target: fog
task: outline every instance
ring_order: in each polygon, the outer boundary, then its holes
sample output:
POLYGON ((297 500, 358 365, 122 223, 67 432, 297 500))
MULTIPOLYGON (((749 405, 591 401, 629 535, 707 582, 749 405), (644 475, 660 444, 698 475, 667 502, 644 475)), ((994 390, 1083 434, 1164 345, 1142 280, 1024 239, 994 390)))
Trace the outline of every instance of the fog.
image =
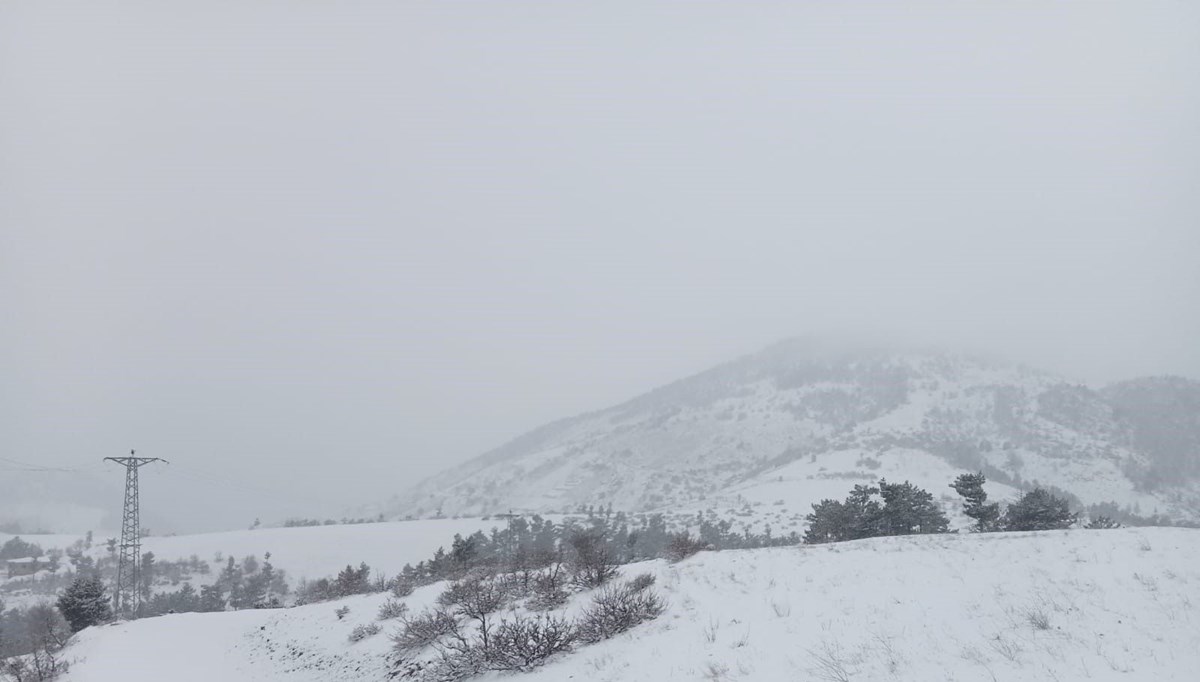
POLYGON ((1001 354, 1094 384, 1144 374, 1200 374, 1200 10, 1192 3, 867 4, 553 3, 81 2, 6 2, 0 9, 0 427, 0 478, 55 476, 118 506, 122 471, 99 460, 134 449, 172 464, 144 469, 143 513, 165 530, 247 526, 252 520, 347 513, 551 419, 598 408, 793 335, 851 333, 1001 354))

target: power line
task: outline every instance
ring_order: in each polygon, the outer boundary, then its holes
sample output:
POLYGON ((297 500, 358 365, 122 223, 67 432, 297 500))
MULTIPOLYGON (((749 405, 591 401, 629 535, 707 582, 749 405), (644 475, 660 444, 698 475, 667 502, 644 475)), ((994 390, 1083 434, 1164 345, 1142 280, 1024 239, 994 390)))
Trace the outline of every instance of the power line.
POLYGON ((54 467, 48 467, 12 459, 4 457, 0 457, 0 462, 5 462, 18 468, 12 470, 17 470, 33 472, 49 472, 72 473, 84 473, 77 469, 73 469, 54 467))

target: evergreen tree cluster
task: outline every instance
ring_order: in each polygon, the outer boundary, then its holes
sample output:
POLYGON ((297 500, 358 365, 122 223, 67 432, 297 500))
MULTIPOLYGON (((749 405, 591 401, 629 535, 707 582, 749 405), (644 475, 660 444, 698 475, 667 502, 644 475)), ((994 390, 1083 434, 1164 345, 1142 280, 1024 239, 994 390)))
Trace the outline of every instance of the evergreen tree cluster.
MULTIPOLYGON (((998 503, 987 503, 987 493, 982 489, 987 480, 982 472, 972 474, 961 474, 950 486, 964 498, 964 513, 975 521, 973 532, 1009 531, 1037 531, 1069 528, 1077 522, 1079 515, 1070 511, 1070 503, 1064 494, 1057 494, 1040 486, 1024 493, 1001 513, 998 503)), ((1113 527, 1112 522, 1100 522, 1097 527, 1113 527)))
POLYGON ((373 583, 371 579, 371 568, 365 563, 360 563, 358 568, 348 565, 334 578, 322 578, 313 582, 305 582, 298 589, 297 602, 301 604, 330 600, 358 594, 363 594, 382 591, 387 588, 383 580, 373 583))
POLYGON ((1019 500, 1009 505, 1005 511, 1003 518, 1003 529, 1009 531, 1038 531, 1070 528, 1077 520, 1077 514, 1070 512, 1068 501, 1042 488, 1036 488, 1023 494, 1019 500))
POLYGON ((15 536, 4 543, 0 546, 0 561, 11 559, 27 558, 32 557, 41 557, 44 553, 41 547, 35 544, 22 540, 19 536, 15 536))
POLYGON ((814 544, 844 541, 883 536, 942 533, 948 532, 949 521, 930 493, 909 483, 889 483, 884 479, 880 479, 878 486, 856 485, 844 501, 826 499, 813 505, 813 512, 806 516, 809 526, 804 537, 805 543, 814 544))
MULTIPOLYGON (((201 586, 198 592, 190 583, 184 582, 177 590, 154 592, 144 599, 140 616, 154 616, 168 613, 197 612, 209 612, 261 608, 277 608, 283 606, 283 598, 290 592, 284 572, 274 567, 270 560, 271 555, 268 551, 261 561, 255 556, 247 556, 239 562, 230 556, 214 583, 201 586)), ((194 557, 187 562, 195 561, 203 564, 205 568, 198 572, 207 573, 207 564, 194 557)))
MULTIPOLYGON (((374 517, 358 518, 352 518, 344 517, 340 519, 329 519, 293 518, 288 519, 283 522, 283 527, 287 528, 324 526, 337 525, 355 525, 386 522, 386 519, 382 513, 374 517)), ((255 523, 251 527, 252 531, 262 524, 256 519, 255 523)))

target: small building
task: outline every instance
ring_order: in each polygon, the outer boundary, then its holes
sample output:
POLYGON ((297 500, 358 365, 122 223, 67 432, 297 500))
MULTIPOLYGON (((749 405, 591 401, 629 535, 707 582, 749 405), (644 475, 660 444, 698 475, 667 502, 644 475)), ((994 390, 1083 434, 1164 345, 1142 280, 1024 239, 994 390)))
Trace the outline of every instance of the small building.
POLYGON ((31 575, 50 567, 50 563, 48 559, 37 557, 23 557, 25 558, 11 559, 6 561, 7 572, 10 579, 15 577, 31 575))

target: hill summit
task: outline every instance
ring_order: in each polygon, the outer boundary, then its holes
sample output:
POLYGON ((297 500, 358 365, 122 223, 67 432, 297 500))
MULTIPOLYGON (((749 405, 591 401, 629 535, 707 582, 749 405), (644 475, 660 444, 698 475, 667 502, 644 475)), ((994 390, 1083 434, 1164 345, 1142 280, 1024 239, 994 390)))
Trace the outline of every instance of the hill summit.
POLYGON ((619 405, 548 424, 401 493, 386 506, 389 514, 418 517, 486 514, 516 510, 528 512, 572 511, 588 504, 637 511, 723 504, 763 503, 763 495, 805 507, 823 496, 839 496, 853 481, 885 475, 920 479, 914 468, 927 472, 938 494, 956 471, 981 470, 1005 492, 1039 483, 1069 492, 1084 504, 1104 504, 1110 511, 1190 521, 1200 520, 1200 382, 1174 377, 1135 379, 1096 390, 1038 370, 990 359, 923 349, 903 349, 793 339, 651 391, 619 405))

